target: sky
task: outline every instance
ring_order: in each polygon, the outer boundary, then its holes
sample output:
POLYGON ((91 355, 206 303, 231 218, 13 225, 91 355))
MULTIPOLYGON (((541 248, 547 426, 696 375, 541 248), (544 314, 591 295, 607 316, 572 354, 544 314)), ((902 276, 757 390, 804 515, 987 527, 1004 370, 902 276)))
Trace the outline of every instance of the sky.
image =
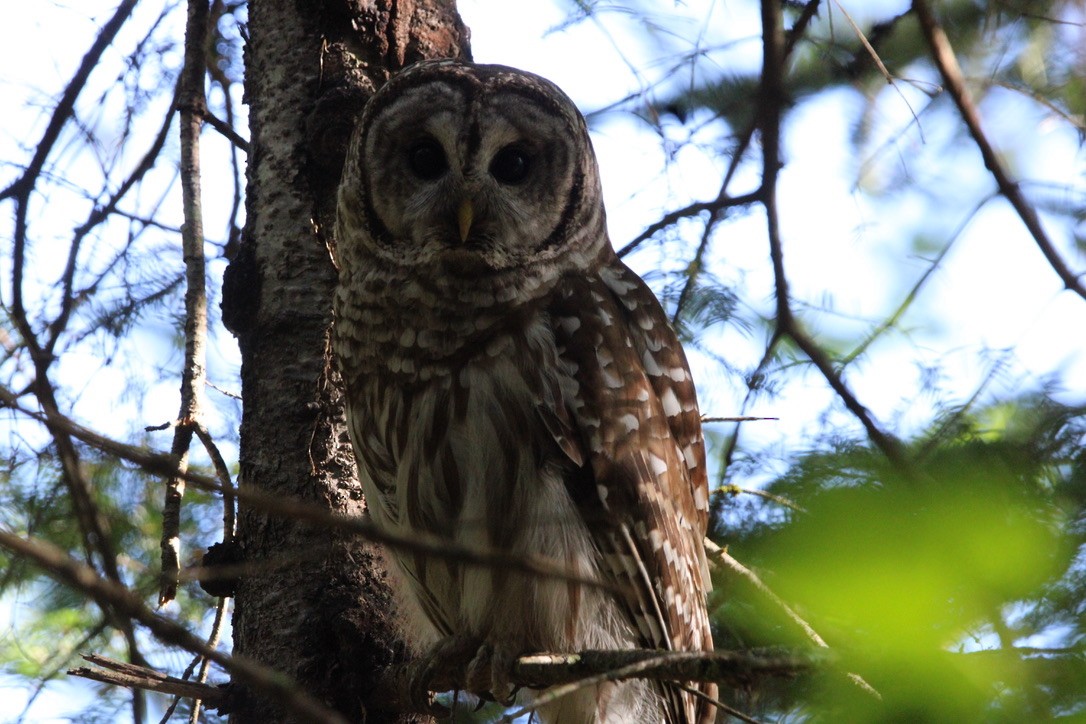
MULTIPOLYGON (((911 124, 913 113, 926 99, 913 84, 879 90, 875 105, 847 89, 796 104, 786 120, 785 159, 780 188, 785 260, 794 293, 812 330, 830 346, 852 339, 888 314, 925 270, 932 255, 965 226, 900 330, 882 338, 846 376, 851 387, 876 416, 907 432, 924 427, 940 399, 930 394, 929 368, 938 367, 940 385, 966 400, 999 359, 1004 365, 992 393, 1026 389, 1050 375, 1058 375, 1067 401, 1086 392, 1086 365, 1081 330, 1086 330, 1086 303, 1065 291, 1007 204, 996 198, 967 223, 973 201, 992 187, 969 143, 944 145, 958 130, 943 117, 925 116, 919 133, 911 124), (948 193, 939 218, 925 219, 925 239, 904 238, 934 206, 920 192, 895 188, 904 172, 948 193), (862 172, 848 149, 860 115, 874 113, 870 166, 862 172)), ((555 80, 588 114, 631 94, 677 87, 690 80, 668 62, 693 44, 716 47, 708 62, 722 73, 752 72, 759 64, 758 18, 744 4, 703 0, 659 4, 654 31, 647 36, 637 18, 616 13, 557 31, 567 18, 567 7, 546 2, 514 3, 503 0, 460 0, 459 9, 471 30, 474 60, 516 66, 555 80)), ((672 207, 715 196, 723 164, 714 151, 719 131, 710 125, 697 131, 665 122, 663 132, 677 153, 668 158, 655 131, 626 112, 593 115, 593 143, 598 154, 612 240, 618 248, 672 207)), ((7 112, 0 130, 0 159, 18 159, 40 133, 51 97, 65 84, 113 2, 23 3, 0 23, 0 94, 7 112)), ((1021 179, 1054 184, 1077 179, 1080 190, 1086 164, 1073 131, 1011 93, 993 93, 982 105, 986 127, 998 147, 1022 149, 1009 163, 1021 179)), ((116 437, 175 417, 178 402, 176 378, 150 383, 137 412, 123 394, 130 370, 106 366, 90 348, 63 360, 58 374, 84 387, 74 413, 116 437), (113 405, 111 416, 96 413, 113 405)), ((830 425, 854 431, 856 420, 830 406, 833 396, 815 373, 792 377, 778 396, 759 398, 745 413, 780 419, 744 427, 744 445, 784 453, 809 448, 812 435, 830 425)), ((738 414, 746 389, 742 376, 762 355, 764 339, 734 324, 705 332, 705 353, 691 352, 703 413, 724 416, 738 414), (711 356, 724 357, 734 369, 723 369, 711 356)), ((742 312, 752 318, 772 312, 772 281, 762 215, 757 209, 720 227, 708 267, 715 276, 744 288, 742 312)), ((82 708, 85 688, 61 682, 41 703, 35 721, 67 721, 64 713, 82 708)), ((662 244, 632 255, 627 262, 659 288, 662 270, 676 269, 676 245, 662 244)), ((213 347, 212 380, 235 388, 238 355, 227 334, 213 347)), ((208 236, 222 238, 227 210, 213 174, 204 177, 208 236)), ((177 363, 177 350, 152 333, 141 342, 146 367, 167 369, 177 363)), ((20 697, 0 679, 0 722, 19 709, 20 697)), ((849 3, 862 23, 864 13, 901 10, 907 3, 849 3)), ((226 146, 214 133, 205 133, 204 157, 220 155, 226 146)), ((77 155, 72 147, 73 174, 93 168, 93 160, 77 155)), ((732 192, 751 191, 758 179, 740 174, 732 192)), ((55 234, 61 239, 70 234, 69 217, 57 214, 55 234)), ((20 612, 0 606, 0 632, 20 612)), ((757 485, 778 470, 772 466, 742 482, 757 485)), ((1086 260, 1063 245, 1073 268, 1084 269, 1086 260)), ((1054 238, 1066 240, 1067 231, 1048 221, 1054 238)), ((211 264, 212 284, 221 276, 222 261, 211 264)), ((168 67, 180 57, 167 52, 157 61, 168 67)), ((12 178, 13 168, 0 165, 0 182, 12 178)), ((9 277, 9 260, 0 257, 0 276, 9 277)), ((165 212, 179 224, 179 202, 165 212)), ((48 249, 39 249, 36 261, 49 262, 48 249)), ((235 421, 225 413, 216 423, 226 427, 235 421)))

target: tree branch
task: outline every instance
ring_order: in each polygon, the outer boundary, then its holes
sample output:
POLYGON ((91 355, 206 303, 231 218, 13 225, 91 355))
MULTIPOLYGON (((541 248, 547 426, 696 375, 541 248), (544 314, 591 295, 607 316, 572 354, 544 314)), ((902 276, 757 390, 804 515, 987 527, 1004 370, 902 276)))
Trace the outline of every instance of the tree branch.
MULTIPOLYGON (((177 460, 178 470, 186 470, 194 426, 200 425, 201 406, 206 375, 207 304, 200 170, 200 135, 206 104, 204 83, 206 56, 205 46, 209 11, 208 0, 189 0, 185 44, 185 61, 180 80, 179 102, 180 118, 181 181, 185 222, 182 231, 183 255, 186 271, 185 318, 185 353, 182 373, 179 423, 175 428, 171 453, 177 460)), ((172 475, 166 482, 161 541, 162 565, 158 605, 166 603, 175 597, 180 566, 180 508, 185 486, 182 477, 172 475)))
POLYGON ((237 680, 274 699, 305 721, 333 722, 345 724, 345 720, 289 681, 283 674, 254 661, 239 657, 233 657, 209 647, 201 640, 179 624, 147 609, 138 596, 119 584, 101 578, 90 568, 75 561, 58 548, 46 542, 24 539, 0 527, 0 546, 19 556, 33 561, 46 573, 56 581, 84 593, 101 605, 142 624, 160 641, 200 654, 217 663, 232 674, 237 680))
MULTIPOLYGON (((749 651, 681 652, 662 650, 628 650, 606 651, 593 650, 574 653, 544 653, 519 657, 514 663, 510 673, 513 686, 540 689, 576 683, 597 676, 602 680, 643 679, 680 682, 715 681, 741 688, 763 677, 792 677, 833 660, 833 655, 823 651, 790 652, 774 651, 749 651)), ((377 688, 383 692, 382 703, 390 712, 422 711, 412 697, 411 684, 430 663, 422 659, 387 668, 378 678, 377 688)), ((458 662, 451 662, 428 683, 431 691, 463 690, 464 667, 458 662)))
POLYGON ((993 176, 1001 193, 1011 204, 1049 263, 1068 289, 1086 299, 1086 289, 1078 276, 1066 264, 1047 235, 1034 208, 1025 198, 1017 182, 1012 179, 1000 161, 996 152, 982 129, 979 114, 965 83, 961 69, 947 35, 938 23, 925 0, 913 0, 912 7, 917 15, 922 33, 932 52, 932 58, 944 81, 947 89, 981 154, 985 165, 993 176))
POLYGON ((898 467, 907 470, 907 461, 899 442, 880 428, 870 413, 850 391, 826 354, 801 327, 792 312, 788 281, 785 271, 777 201, 777 183, 780 166, 780 131, 781 111, 785 102, 784 72, 785 44, 780 4, 771 0, 762 0, 763 46, 763 68, 761 94, 761 134, 763 151, 762 200, 766 210, 767 233, 773 270, 776 300, 777 334, 790 337, 819 370, 850 412, 861 422, 873 444, 898 467))
POLYGON ((84 678, 115 686, 151 691, 204 701, 212 708, 218 708, 228 702, 228 691, 222 687, 170 676, 150 668, 131 664, 95 654, 84 654, 82 658, 100 668, 80 667, 67 670, 68 675, 84 678))
MULTIPOLYGON (((566 566, 547 558, 531 558, 494 549, 468 546, 440 537, 415 534, 403 535, 380 529, 365 519, 330 512, 327 508, 300 499, 267 494, 258 489, 241 487, 233 491, 237 499, 263 512, 325 528, 337 530, 408 552, 452 560, 471 565, 498 567, 522 573, 614 591, 613 585, 594 577, 573 572, 566 566)), ((218 480, 209 476, 178 468, 176 458, 170 455, 122 443, 100 435, 59 414, 36 413, 17 405, 11 392, 0 386, 0 404, 40 421, 51 430, 60 430, 98 449, 139 465, 149 472, 167 475, 177 475, 193 486, 206 491, 225 494, 224 487, 218 480)))

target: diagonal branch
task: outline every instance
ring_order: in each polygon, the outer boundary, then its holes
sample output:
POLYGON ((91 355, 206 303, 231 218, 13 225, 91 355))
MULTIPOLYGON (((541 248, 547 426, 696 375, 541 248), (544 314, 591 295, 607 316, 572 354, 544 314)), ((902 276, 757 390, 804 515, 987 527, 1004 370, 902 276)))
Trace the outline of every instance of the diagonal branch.
MULTIPOLYGON (((758 125, 756 119, 746 129, 736 142, 729 165, 725 172, 716 198, 710 201, 695 202, 666 214, 660 219, 647 227, 636 237, 618 250, 617 254, 621 259, 632 252, 642 243, 660 231, 674 224, 679 220, 695 216, 707 211, 711 214, 703 236, 708 236, 714 223, 727 208, 747 205, 761 200, 761 189, 736 196, 729 196, 727 190, 738 168, 740 162, 753 140, 758 125)), ((799 16, 786 34, 784 42, 784 59, 789 56, 817 13, 821 0, 808 0, 799 16)))
MULTIPOLYGON (((68 259, 61 280, 63 291, 61 298, 61 308, 55 320, 49 324, 49 336, 44 345, 47 354, 52 355, 56 345, 67 328, 68 321, 77 304, 77 296, 74 292, 75 276, 78 269, 79 255, 83 240, 91 231, 117 211, 117 206, 127 194, 154 166, 166 142, 174 115, 174 108, 172 103, 153 142, 133 171, 103 205, 94 208, 84 223, 76 229, 69 250, 68 259)), ((174 104, 177 97, 175 88, 174 104)))
POLYGON ((90 568, 72 559, 60 549, 43 541, 25 539, 0 527, 0 546, 14 554, 33 561, 54 580, 88 595, 101 605, 142 624, 160 641, 206 656, 231 673, 235 679, 274 699, 303 720, 342 723, 344 719, 317 701, 282 674, 254 661, 242 657, 232 656, 211 648, 181 625, 148 609, 138 596, 119 584, 101 578, 90 568))
MULTIPOLYGON (((529 557, 492 548, 466 545, 439 536, 400 534, 377 528, 369 520, 330 511, 325 507, 299 499, 266 493, 258 489, 242 487, 232 491, 236 499, 269 514, 351 534, 396 549, 477 566, 487 566, 614 591, 614 586, 593 576, 581 574, 552 559, 536 556, 529 557)), ((0 406, 8 407, 43 423, 52 432, 59 430, 95 448, 138 465, 149 472, 167 475, 176 475, 195 487, 210 492, 225 494, 224 485, 210 476, 178 468, 176 458, 170 455, 123 443, 100 435, 59 414, 53 413, 36 413, 18 405, 10 391, 0 385, 0 406)))
POLYGON ((985 165, 991 173, 1001 193, 1011 204, 1049 263, 1068 289, 1086 299, 1086 290, 1080 278, 1069 268, 1048 237, 1034 208, 1025 198, 1017 182, 1012 179, 1000 160, 995 150, 982 129, 978 112, 971 95, 965 85, 964 78, 953 49, 945 32, 937 22, 927 3, 923 0, 913 0, 912 8, 916 12, 923 35, 931 49, 933 59, 946 84, 947 89, 981 154, 985 165))
POLYGON ((84 678, 111 685, 170 694, 185 698, 190 698, 206 701, 211 708, 216 708, 228 702, 228 692, 221 687, 170 676, 148 667, 139 666, 95 654, 84 654, 83 658, 97 668, 81 667, 68 670, 68 675, 84 678))

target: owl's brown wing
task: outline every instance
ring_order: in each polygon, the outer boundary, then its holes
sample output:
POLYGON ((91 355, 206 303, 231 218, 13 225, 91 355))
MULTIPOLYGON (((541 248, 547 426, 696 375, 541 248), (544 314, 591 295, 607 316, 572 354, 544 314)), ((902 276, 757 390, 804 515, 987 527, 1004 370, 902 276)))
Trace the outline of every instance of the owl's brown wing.
MULTIPOLYGON (((550 308, 560 357, 568 367, 573 383, 565 398, 587 452, 589 474, 571 485, 594 486, 594 490, 571 491, 582 506, 604 558, 602 567, 625 593, 623 603, 646 647, 693 651, 713 649, 704 597, 710 584, 703 545, 708 509, 704 446, 695 394, 685 355, 656 298, 642 281, 615 257, 596 274, 567 276, 559 286, 550 308)), ((665 688, 671 722, 712 721, 712 708, 671 685, 665 688)), ((701 690, 711 694, 716 688, 705 684, 701 690)))

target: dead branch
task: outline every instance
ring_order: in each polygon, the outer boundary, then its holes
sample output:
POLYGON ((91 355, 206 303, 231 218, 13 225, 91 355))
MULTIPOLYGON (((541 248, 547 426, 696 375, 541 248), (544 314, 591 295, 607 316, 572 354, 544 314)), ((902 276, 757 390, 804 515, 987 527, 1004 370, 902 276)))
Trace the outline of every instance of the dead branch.
POLYGON ((116 660, 95 654, 85 654, 81 657, 95 666, 74 668, 67 671, 68 675, 92 680, 111 685, 175 695, 182 698, 190 698, 204 701, 212 708, 218 708, 228 701, 227 691, 220 686, 191 681, 167 675, 150 668, 116 660))

